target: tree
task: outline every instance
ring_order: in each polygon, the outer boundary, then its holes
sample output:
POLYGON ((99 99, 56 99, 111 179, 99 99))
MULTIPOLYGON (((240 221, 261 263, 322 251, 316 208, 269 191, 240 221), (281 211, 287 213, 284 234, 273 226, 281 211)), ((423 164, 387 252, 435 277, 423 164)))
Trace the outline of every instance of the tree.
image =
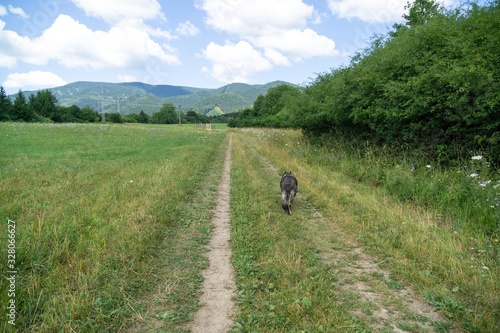
POLYGON ((124 121, 120 113, 107 113, 106 116, 106 120, 110 122, 117 123, 123 123, 124 121))
POLYGON ((409 11, 406 15, 406 13, 402 16, 406 22, 402 24, 395 24, 394 27, 396 31, 393 35, 397 34, 397 31, 405 28, 409 28, 414 27, 421 25, 426 24, 431 18, 443 15, 443 7, 439 4, 432 0, 416 0, 413 3, 407 2, 405 9, 409 11))
POLYGON ((141 111, 138 116, 138 121, 141 123, 151 123, 151 117, 142 110, 141 111))
POLYGON ((88 122, 99 122, 100 120, 100 116, 95 110, 88 106, 84 106, 80 111, 80 116, 83 121, 88 122))
POLYGON ((178 123, 178 114, 177 114, 175 106, 171 103, 164 103, 159 112, 153 113, 152 120, 153 123, 160 124, 173 124, 178 123))
POLYGON ((16 96, 14 101, 13 108, 12 120, 14 120, 33 121, 34 115, 30 107, 29 106, 25 96, 20 89, 18 93, 16 96))
POLYGON ((33 112, 43 117, 48 118, 56 122, 62 122, 62 115, 56 107, 58 103, 57 99, 53 93, 49 89, 37 91, 36 95, 31 95, 29 101, 29 105, 32 111, 33 112))
POLYGON ((12 103, 10 99, 6 94, 4 89, 3 86, 0 86, 0 121, 3 121, 10 120, 10 115, 12 111, 12 103))

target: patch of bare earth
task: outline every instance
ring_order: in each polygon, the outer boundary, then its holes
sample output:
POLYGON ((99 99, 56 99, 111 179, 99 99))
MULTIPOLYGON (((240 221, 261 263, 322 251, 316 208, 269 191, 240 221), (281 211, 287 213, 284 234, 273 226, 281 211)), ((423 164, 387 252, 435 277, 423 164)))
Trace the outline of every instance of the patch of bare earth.
MULTIPOLYGON (((352 315, 362 319, 376 332, 442 332, 448 330, 439 326, 448 321, 440 314, 436 312, 415 293, 410 286, 404 285, 395 279, 389 271, 380 267, 385 262, 369 255, 333 221, 326 218, 305 199, 301 197, 299 188, 299 196, 302 207, 310 210, 312 214, 309 222, 314 225, 316 230, 328 230, 328 236, 324 233, 319 237, 321 244, 316 244, 320 250, 319 256, 322 260, 330 265, 333 274, 337 277, 338 285, 342 290, 339 302, 346 304, 352 315)), ((266 158, 259 154, 262 161, 276 174, 278 171, 266 158)), ((455 332, 451 329, 447 332, 455 332)))
POLYGON ((222 178, 218 188, 217 203, 215 214, 212 221, 214 228, 211 240, 208 246, 209 251, 208 255, 209 263, 209 267, 203 271, 204 280, 200 300, 201 306, 195 316, 191 328, 193 332, 215 333, 226 332, 231 328, 234 303, 233 299, 235 287, 233 268, 230 261, 231 253, 229 245, 230 235, 230 209, 229 205, 230 195, 231 142, 231 137, 226 154, 222 178))

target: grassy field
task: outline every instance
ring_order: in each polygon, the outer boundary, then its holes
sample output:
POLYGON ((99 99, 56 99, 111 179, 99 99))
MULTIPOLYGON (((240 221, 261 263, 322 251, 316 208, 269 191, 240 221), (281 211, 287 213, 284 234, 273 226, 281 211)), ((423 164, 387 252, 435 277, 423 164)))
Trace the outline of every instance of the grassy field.
POLYGON ((485 172, 472 178, 469 171, 485 161, 470 160, 465 171, 443 170, 380 156, 368 149, 351 154, 340 146, 320 147, 309 144, 298 131, 252 129, 203 131, 193 126, 0 123, 0 205, 2 261, 0 301, 4 310, 10 300, 6 251, 9 238, 8 220, 16 221, 16 327, 8 325, 3 309, 0 323, 3 332, 187 332, 200 297, 201 271, 208 264, 205 247, 212 233, 211 216, 226 150, 228 134, 232 136, 231 207, 231 247, 237 287, 233 332, 496 332, 500 327, 500 275, 498 235, 497 179, 481 186, 491 175, 485 172), (295 172, 300 188, 290 217, 280 207, 279 174, 286 170, 295 172), (441 316, 430 314, 433 307, 441 316))
MULTIPOLYGON (((0 124, 0 216, 2 220, 1 245, 7 247, 7 219, 16 221, 16 258, 17 274, 15 295, 17 315, 15 330, 6 321, 2 312, 1 330, 32 332, 102 332, 117 331, 126 327, 141 327, 148 313, 157 321, 174 328, 189 320, 197 305, 196 291, 200 282, 200 269, 207 264, 202 254, 210 232, 209 213, 214 203, 210 201, 220 177, 225 143, 224 131, 204 131, 176 126, 41 124, 0 124), (152 309, 149 298, 154 298, 156 307, 152 309)), ((2 277, 0 294, 3 309, 8 301, 8 281, 2 277)), ((6 258, 2 257, 2 275, 6 274, 6 258)))
MULTIPOLYGON (((370 178, 367 174, 378 174, 382 168, 387 178, 394 178, 407 166, 407 187, 414 187, 412 166, 390 165, 371 156, 363 160, 341 155, 340 149, 325 149, 309 145, 298 131, 256 129, 239 131, 234 134, 233 195, 234 260, 237 272, 241 312, 236 322, 240 332, 333 332, 369 332, 374 331, 393 332, 394 326, 409 332, 423 332, 427 330, 417 328, 418 322, 405 322, 405 313, 393 323, 373 316, 385 304, 399 304, 390 289, 403 291, 411 286, 419 298, 441 313, 444 320, 430 323, 435 331, 496 332, 500 326, 500 278, 498 234, 475 226, 476 221, 457 209, 439 210, 441 203, 422 205, 403 199, 390 187, 383 187, 380 178, 370 178), (295 206, 294 215, 289 217, 280 212, 279 193, 279 176, 265 164, 271 164, 281 172, 291 170, 297 175, 301 196, 295 206), (342 237, 354 240, 375 258, 377 266, 386 273, 355 274, 346 275, 342 265, 358 259, 342 237), (362 301, 359 291, 349 287, 360 282, 366 284, 372 293, 382 297, 382 302, 362 301), (318 223, 311 205, 327 218, 328 223, 318 223), (388 286, 389 290, 380 289, 376 280, 388 286)), ((492 200, 498 194, 497 188, 484 188, 476 183, 476 190, 466 184, 461 184, 469 191, 471 205, 464 205, 462 210, 470 210, 477 196, 483 198, 489 190, 492 200)), ((439 186, 450 173, 434 170, 426 176, 431 180, 421 187, 439 186)), ((477 216, 477 220, 496 219, 495 207, 488 206, 483 216, 477 216)), ((458 180, 448 180, 449 184, 464 182, 463 176, 455 175, 458 180)), ((423 201, 426 194, 420 193, 414 197, 423 201)), ((352 273, 363 267, 350 267, 352 273)), ((406 311, 406 317, 411 316, 411 311, 406 311)))

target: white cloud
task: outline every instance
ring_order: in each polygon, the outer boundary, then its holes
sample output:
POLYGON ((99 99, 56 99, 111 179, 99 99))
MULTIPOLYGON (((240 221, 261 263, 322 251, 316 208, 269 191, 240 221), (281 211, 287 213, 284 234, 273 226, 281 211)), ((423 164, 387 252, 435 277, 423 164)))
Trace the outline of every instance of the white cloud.
MULTIPOLYGON (((376 23, 397 22, 402 20, 402 16, 405 12, 405 8, 408 2, 413 3, 415 0, 372 0, 368 1, 362 0, 328 0, 328 5, 332 13, 338 17, 341 18, 351 19, 356 18, 362 21, 376 23)), ((455 4, 457 0, 442 0, 440 1, 436 1, 446 7, 455 4)))
POLYGON ((392 22, 399 21, 404 12, 404 7, 407 3, 407 0, 372 0, 368 2, 361 0, 328 0, 328 5, 333 14, 341 18, 351 19, 356 18, 368 22, 376 22, 380 23, 385 22, 392 22))
POLYGON ((265 57, 275 65, 288 67, 292 65, 289 59, 279 52, 273 49, 264 49, 264 53, 265 57))
POLYGON ((246 73, 242 77, 249 79, 253 73, 270 69, 274 66, 290 66, 292 61, 301 63, 304 59, 322 56, 334 56, 338 54, 336 50, 334 41, 327 37, 320 35, 307 25, 319 23, 319 15, 313 6, 305 4, 302 0, 256 0, 252 1, 234 0, 200 0, 196 6, 206 12, 206 23, 215 30, 233 35, 241 40, 238 44, 228 44, 219 47, 230 53, 221 53, 215 61, 214 57, 209 57, 207 50, 217 44, 211 43, 204 52, 204 56, 213 63, 211 72, 214 77, 226 77, 222 73, 232 73, 236 75, 236 70, 233 62, 233 54, 244 49, 250 54, 258 53, 261 66, 255 66, 251 61, 243 61, 238 64, 239 72, 246 73))
POLYGON ((68 83, 61 78, 61 77, 51 72, 45 71, 41 71, 38 70, 25 73, 12 73, 8 75, 6 80, 1 85, 7 89, 14 90, 20 89, 22 90, 43 89, 60 86, 68 83))
POLYGON ((287 30, 279 31, 273 34, 263 35, 252 39, 252 41, 256 46, 271 49, 277 50, 290 56, 293 57, 293 60, 299 62, 305 59, 320 56, 331 56, 339 54, 335 47, 335 43, 330 39, 324 36, 319 35, 311 29, 300 30, 296 29, 287 30))
POLYGON ((71 0, 75 5, 85 11, 85 13, 89 16, 100 18, 106 22, 112 24, 124 20, 132 20, 137 19, 141 20, 158 19, 166 19, 161 9, 161 6, 157 0, 122 0, 118 2, 114 0, 71 0))
POLYGON ((179 35, 184 36, 195 36, 199 33, 199 29, 193 24, 189 21, 187 21, 183 23, 180 23, 176 29, 176 31, 179 35))
POLYGON ((0 16, 5 16, 7 14, 7 10, 5 6, 1 5, 0 6, 0 16))
POLYGON ((117 75, 118 82, 136 82, 140 81, 133 75, 125 74, 121 74, 117 75))
POLYGON ((29 16, 22 8, 18 7, 13 7, 12 5, 8 5, 8 10, 12 13, 20 16, 21 17, 26 19, 30 17, 29 16))
POLYGON ((196 6, 206 11, 207 15, 206 21, 208 25, 219 31, 230 33, 237 35, 244 38, 251 36, 257 36, 261 35, 263 30, 266 31, 270 28, 277 29, 282 29, 303 28, 307 26, 308 20, 312 19, 315 13, 314 8, 302 2, 302 0, 256 0, 252 1, 232 0, 203 0, 196 6))
POLYGON ((32 39, 20 36, 16 32, 0 30, 0 44, 5 46, 0 54, 4 57, 14 57, 27 63, 39 65, 45 65, 52 59, 67 67, 88 67, 93 69, 106 68, 140 68, 145 66, 150 58, 156 58, 163 63, 170 65, 180 64, 180 59, 150 37, 150 31, 140 22, 125 24, 118 24, 107 31, 98 30, 94 31, 67 15, 59 15, 52 25, 42 33, 39 37, 32 39))
POLYGON ((234 82, 249 82, 251 79, 251 75, 257 72, 268 70, 272 68, 271 62, 267 59, 258 51, 253 48, 248 42, 240 41, 236 45, 228 42, 224 45, 220 45, 212 42, 203 51, 203 56, 213 63, 210 69, 204 67, 204 71, 208 72, 211 76, 221 82, 227 83, 234 82))

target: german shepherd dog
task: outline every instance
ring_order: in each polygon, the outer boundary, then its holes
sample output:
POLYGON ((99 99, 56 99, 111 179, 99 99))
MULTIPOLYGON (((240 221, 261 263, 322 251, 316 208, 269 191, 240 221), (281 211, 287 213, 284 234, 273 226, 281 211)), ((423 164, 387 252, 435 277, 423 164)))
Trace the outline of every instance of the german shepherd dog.
POLYGON ((282 202, 282 207, 287 214, 291 214, 291 206, 296 195, 298 191, 298 183, 296 178, 290 171, 289 173, 285 171, 281 179, 280 183, 282 202))

